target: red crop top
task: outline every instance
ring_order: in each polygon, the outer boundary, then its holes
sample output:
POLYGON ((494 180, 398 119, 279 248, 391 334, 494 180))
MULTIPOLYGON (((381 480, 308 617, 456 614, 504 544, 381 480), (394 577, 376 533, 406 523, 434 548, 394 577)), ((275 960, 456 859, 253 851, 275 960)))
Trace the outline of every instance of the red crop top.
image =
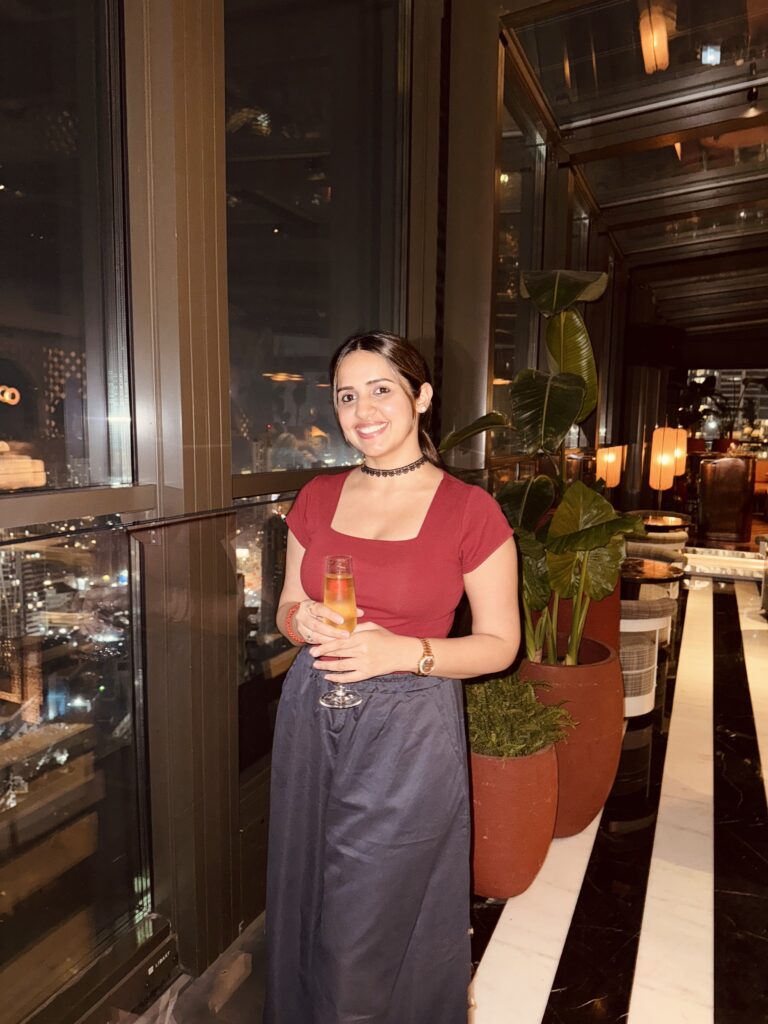
POLYGON ((316 477, 301 489, 286 519, 290 529, 305 551, 301 567, 301 581, 306 594, 314 600, 323 601, 324 556, 331 554, 352 555, 358 606, 365 611, 365 619, 398 634, 410 636, 447 637, 464 588, 463 576, 480 566, 513 532, 496 501, 480 487, 464 483, 445 473, 436 491, 417 537, 406 540, 376 540, 350 536, 331 529, 339 497, 348 473, 316 477))

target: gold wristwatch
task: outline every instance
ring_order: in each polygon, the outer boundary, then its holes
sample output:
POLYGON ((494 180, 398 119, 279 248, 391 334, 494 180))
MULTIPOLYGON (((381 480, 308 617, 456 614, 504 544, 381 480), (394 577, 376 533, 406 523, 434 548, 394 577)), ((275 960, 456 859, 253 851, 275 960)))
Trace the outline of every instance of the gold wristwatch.
POLYGON ((419 638, 423 648, 423 653, 418 662, 416 674, 422 676, 427 676, 432 672, 435 666, 435 659, 429 639, 419 638))

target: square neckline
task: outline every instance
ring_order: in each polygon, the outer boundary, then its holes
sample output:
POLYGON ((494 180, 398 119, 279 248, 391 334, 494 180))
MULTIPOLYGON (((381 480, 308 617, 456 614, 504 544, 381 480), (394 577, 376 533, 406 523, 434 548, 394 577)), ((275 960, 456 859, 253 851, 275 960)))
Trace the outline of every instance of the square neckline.
POLYGON ((427 523, 436 505, 438 496, 442 489, 448 476, 445 470, 442 470, 442 477, 431 499, 425 515, 418 531, 414 537, 401 539, 375 538, 363 537, 342 532, 337 530, 332 526, 345 485, 352 471, 349 473, 341 475, 342 483, 338 490, 329 523, 329 530, 336 535, 345 539, 370 543, 384 543, 388 544, 405 543, 412 543, 420 539, 425 529, 427 523))

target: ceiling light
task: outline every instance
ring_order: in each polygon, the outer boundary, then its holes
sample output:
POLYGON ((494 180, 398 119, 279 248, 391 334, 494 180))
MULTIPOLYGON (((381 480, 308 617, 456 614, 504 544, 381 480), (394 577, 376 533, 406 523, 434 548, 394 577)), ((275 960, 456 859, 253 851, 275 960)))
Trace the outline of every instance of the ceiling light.
POLYGON ((667 16, 662 5, 655 3, 649 5, 647 9, 641 11, 639 21, 639 29, 644 66, 646 73, 651 74, 661 70, 666 70, 669 65, 669 53, 667 16))
POLYGON ((721 48, 719 44, 710 44, 702 46, 701 52, 701 64, 709 66, 719 66, 721 59, 721 48))

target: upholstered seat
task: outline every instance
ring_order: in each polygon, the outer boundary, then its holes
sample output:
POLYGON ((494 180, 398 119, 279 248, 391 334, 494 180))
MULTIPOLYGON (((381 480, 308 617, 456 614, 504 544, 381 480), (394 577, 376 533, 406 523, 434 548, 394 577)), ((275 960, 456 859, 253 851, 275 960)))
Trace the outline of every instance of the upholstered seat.
POLYGON ((620 643, 620 660, 624 679, 625 699, 625 716, 641 715, 651 711, 654 705, 659 645, 670 640, 672 632, 672 624, 676 615, 677 601, 664 597, 652 600, 621 600, 620 643))
POLYGON ((625 718, 649 713, 654 708, 657 664, 656 659, 656 645, 651 637, 644 633, 626 633, 621 636, 620 661, 624 683, 625 703, 625 718))

